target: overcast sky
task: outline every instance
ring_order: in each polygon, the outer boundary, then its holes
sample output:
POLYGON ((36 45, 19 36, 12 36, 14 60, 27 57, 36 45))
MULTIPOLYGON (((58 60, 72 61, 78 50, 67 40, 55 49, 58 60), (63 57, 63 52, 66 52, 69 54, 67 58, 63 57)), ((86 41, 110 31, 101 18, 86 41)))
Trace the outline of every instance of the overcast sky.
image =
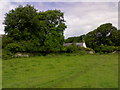
POLYGON ((112 23, 113 25, 114 26, 118 28, 118 3, 116 2, 2 2, 2 4, 0 4, 0 22, 0 34, 3 34, 4 32, 4 25, 2 24, 4 20, 5 15, 4 14, 8 12, 8 11, 17 7, 20 5, 25 5, 27 4, 34 5, 34 7, 40 11, 52 10, 57 9, 62 11, 63 13, 64 11, 64 17, 66 21, 67 28, 64 33, 65 37, 66 38, 74 36, 79 36, 83 34, 87 34, 88 32, 93 30, 97 28, 100 25, 106 23, 112 23))

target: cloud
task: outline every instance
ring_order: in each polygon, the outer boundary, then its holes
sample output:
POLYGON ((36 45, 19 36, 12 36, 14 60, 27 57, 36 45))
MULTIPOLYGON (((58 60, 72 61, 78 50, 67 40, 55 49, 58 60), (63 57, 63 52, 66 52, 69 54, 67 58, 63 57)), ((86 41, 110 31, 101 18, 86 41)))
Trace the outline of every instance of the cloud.
POLYGON ((70 7, 72 8, 66 10, 65 13, 66 13, 65 17, 67 22, 65 23, 69 26, 68 27, 65 31, 65 38, 73 36, 77 36, 88 33, 88 32, 93 30, 97 28, 100 25, 106 23, 111 23, 115 26, 118 27, 118 18, 117 3, 104 3, 98 2, 100 3, 96 2, 98 3, 84 2, 86 3, 77 3, 74 7, 70 7))
POLYGON ((3 2, 1 3, 0 4, 0 33, 5 33, 3 31, 4 27, 3 23, 4 19, 4 14, 6 13, 4 13, 6 10, 7 9, 3 7, 8 7, 9 3, 3 2))
POLYGON ((4 34, 4 26, 6 25, 3 24, 5 16, 5 14, 9 12, 9 10, 13 9, 17 6, 16 5, 12 5, 11 2, 6 1, 2 0, 1 0, 0 7, 0 34, 4 34))
MULTIPOLYGON (((64 15, 66 22, 67 28, 64 33, 65 37, 66 38, 74 36, 77 36, 88 33, 88 32, 93 30, 97 28, 100 25, 106 23, 111 23, 115 26, 118 27, 118 12, 117 7, 118 9, 118 3, 116 2, 15 2, 13 3, 7 2, 3 3, 2 2, 2 6, 1 4, 0 7, 3 12, 4 13, 0 14, 0 17, 2 17, 1 21, 0 19, 0 26, 4 26, 1 23, 3 20, 4 14, 10 10, 11 9, 16 7, 21 4, 22 5, 30 4, 35 6, 39 11, 44 11, 52 9, 52 10, 56 9, 60 9, 63 13, 64 11, 64 15)), ((3 27, 0 27, 0 33, 3 33, 3 27)))

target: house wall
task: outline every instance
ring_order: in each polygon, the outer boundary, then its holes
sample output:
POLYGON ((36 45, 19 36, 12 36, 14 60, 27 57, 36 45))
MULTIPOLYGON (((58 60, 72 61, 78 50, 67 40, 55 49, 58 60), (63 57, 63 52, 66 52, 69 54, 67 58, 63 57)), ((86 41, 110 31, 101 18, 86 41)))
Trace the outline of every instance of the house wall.
POLYGON ((85 42, 83 43, 64 43, 63 46, 69 46, 73 44, 77 45, 75 46, 80 46, 86 48, 86 46, 85 42))

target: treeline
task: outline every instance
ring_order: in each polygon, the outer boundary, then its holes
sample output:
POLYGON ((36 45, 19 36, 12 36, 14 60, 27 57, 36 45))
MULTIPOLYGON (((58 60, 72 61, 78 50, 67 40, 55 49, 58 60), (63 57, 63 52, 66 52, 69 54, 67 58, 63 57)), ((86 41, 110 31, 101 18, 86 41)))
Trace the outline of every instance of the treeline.
POLYGON ((5 25, 5 30, 4 30, 6 35, 3 36, 2 45, 3 51, 3 55, 5 50, 5 54, 6 56, 6 52, 16 53, 17 52, 42 52, 47 53, 55 51, 60 51, 62 47, 64 42, 64 38, 63 33, 66 27, 64 17, 64 13, 59 10, 53 10, 43 11, 39 11, 32 6, 30 5, 23 6, 20 6, 18 7, 14 10, 10 10, 6 15, 4 23, 5 25))
POLYGON ((65 43, 74 43, 83 42, 83 40, 85 36, 86 35, 80 35, 82 36, 70 37, 67 39, 65 39, 65 43))
POLYGON ((6 14, 4 22, 5 26, 5 35, 2 36, 2 48, 3 54, 2 52, 3 58, 7 59, 7 58, 15 56, 15 55, 17 52, 26 53, 35 53, 45 55, 51 53, 76 53, 85 53, 91 51, 94 53, 94 49, 97 52, 101 52, 101 50, 105 52, 107 51, 108 52, 117 51, 115 50, 119 48, 116 46, 120 46, 120 40, 118 36, 120 35, 120 31, 110 23, 107 23, 102 25, 96 29, 90 32, 85 35, 80 36, 76 37, 71 37, 66 40, 64 40, 64 31, 67 26, 65 25, 64 14, 64 13, 59 10, 55 10, 39 11, 32 6, 30 5, 23 6, 20 6, 16 8, 13 10, 11 10, 6 14), (67 46, 63 46, 63 43, 68 43, 82 42, 83 40, 84 39, 88 48, 85 48, 79 47, 75 45, 67 46))
POLYGON ((65 40, 65 42, 70 43, 82 42, 84 40, 86 44, 87 47, 91 48, 97 52, 110 52, 120 49, 118 48, 120 45, 120 36, 119 38, 120 34, 120 30, 116 30, 118 29, 115 27, 110 23, 105 23, 107 24, 103 24, 98 27, 98 28, 90 32, 85 35, 83 35, 76 37, 71 37, 65 40))

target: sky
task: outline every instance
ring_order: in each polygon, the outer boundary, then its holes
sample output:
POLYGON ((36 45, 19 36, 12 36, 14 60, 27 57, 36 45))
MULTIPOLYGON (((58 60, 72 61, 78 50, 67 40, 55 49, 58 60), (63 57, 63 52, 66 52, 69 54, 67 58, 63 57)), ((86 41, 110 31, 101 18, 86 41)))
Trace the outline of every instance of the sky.
POLYGON ((118 2, 2 2, 0 5, 0 18, 0 34, 4 34, 4 27, 3 20, 4 22, 5 13, 8 13, 9 10, 14 9, 20 5, 26 6, 24 5, 28 4, 33 5, 39 11, 56 10, 54 9, 62 10, 60 11, 64 12, 64 18, 66 22, 67 27, 64 32, 65 39, 66 38, 75 36, 79 36, 85 34, 86 34, 91 31, 92 31, 102 24, 108 23, 112 23, 113 25, 114 26, 118 28, 118 2))

